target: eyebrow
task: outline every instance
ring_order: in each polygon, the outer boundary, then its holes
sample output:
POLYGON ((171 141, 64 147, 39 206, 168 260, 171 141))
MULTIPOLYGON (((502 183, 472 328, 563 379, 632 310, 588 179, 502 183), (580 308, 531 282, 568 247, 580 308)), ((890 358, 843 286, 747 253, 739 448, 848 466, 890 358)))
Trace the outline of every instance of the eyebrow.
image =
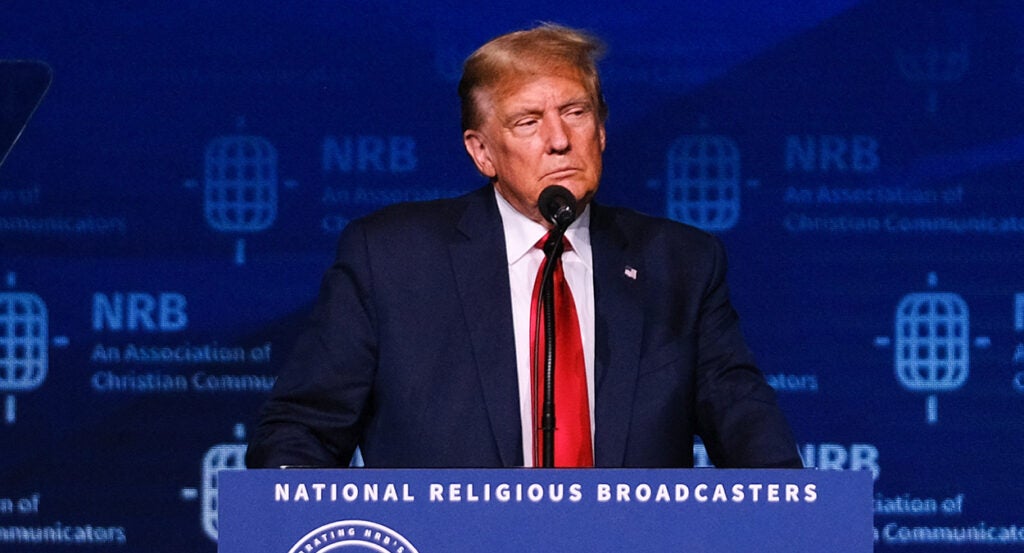
MULTIPOLYGON (((541 108, 533 107, 523 107, 510 113, 503 121, 506 123, 514 121, 524 116, 531 115, 539 115, 545 111, 541 108)), ((593 109, 594 105, 590 98, 586 96, 579 96, 571 99, 563 103, 558 106, 558 111, 562 111, 571 107, 583 105, 593 109)))

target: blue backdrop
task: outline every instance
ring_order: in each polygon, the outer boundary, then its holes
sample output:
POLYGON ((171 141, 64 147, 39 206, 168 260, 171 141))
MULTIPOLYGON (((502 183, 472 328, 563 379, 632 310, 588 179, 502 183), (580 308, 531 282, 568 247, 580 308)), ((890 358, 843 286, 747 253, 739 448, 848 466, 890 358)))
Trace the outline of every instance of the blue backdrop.
POLYGON ((1022 463, 1024 406, 1024 191, 1024 6, 1012 1, 639 1, 631 8, 595 8, 591 2, 520 2, 500 8, 453 0, 432 3, 319 1, 277 2, 6 2, 0 20, 0 58, 44 60, 53 67, 53 86, 0 171, 0 549, 21 550, 215 551, 217 470, 240 468, 245 436, 314 297, 339 231, 349 220, 392 202, 455 195, 483 184, 461 146, 455 89, 462 58, 493 35, 549 20, 594 31, 610 45, 602 70, 611 113, 601 200, 676 219, 714 231, 730 249, 732 290, 749 340, 792 423, 807 466, 874 473, 876 550, 924 551, 941 542, 979 551, 1024 544, 1022 463))

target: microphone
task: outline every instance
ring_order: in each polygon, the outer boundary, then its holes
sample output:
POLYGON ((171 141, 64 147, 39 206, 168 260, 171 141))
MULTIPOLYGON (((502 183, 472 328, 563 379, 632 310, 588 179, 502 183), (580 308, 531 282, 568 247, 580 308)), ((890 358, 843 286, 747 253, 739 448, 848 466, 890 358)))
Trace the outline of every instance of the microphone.
POLYGON ((577 218, 577 203, 573 194, 563 186, 557 185, 551 185, 542 191, 538 200, 538 207, 544 219, 553 223, 556 229, 564 233, 565 229, 577 218))

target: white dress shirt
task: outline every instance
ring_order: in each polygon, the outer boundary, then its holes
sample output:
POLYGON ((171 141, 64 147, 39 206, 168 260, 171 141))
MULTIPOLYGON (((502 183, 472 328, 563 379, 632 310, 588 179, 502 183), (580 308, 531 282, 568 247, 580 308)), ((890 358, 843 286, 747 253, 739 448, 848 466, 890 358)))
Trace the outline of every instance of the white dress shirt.
MULTIPOLYGON (((521 417, 524 466, 533 466, 533 428, 530 355, 530 315, 532 295, 538 270, 544 258, 543 250, 533 247, 547 232, 546 228, 517 211, 501 194, 495 191, 505 235, 514 330, 521 417)), ((565 235, 572 247, 572 251, 565 251, 562 256, 563 271, 572 292, 579 320, 586 372, 592 441, 594 432, 594 299, 592 251, 589 232, 589 205, 570 226, 565 235)))

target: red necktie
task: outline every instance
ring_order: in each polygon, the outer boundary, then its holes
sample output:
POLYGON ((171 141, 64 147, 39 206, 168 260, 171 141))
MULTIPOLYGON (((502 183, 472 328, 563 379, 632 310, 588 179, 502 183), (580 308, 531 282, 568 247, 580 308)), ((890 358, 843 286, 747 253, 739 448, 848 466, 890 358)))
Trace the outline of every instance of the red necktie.
MULTIPOLYGON (((587 382, 579 321, 573 297, 563 271, 561 257, 553 259, 555 265, 552 276, 554 303, 556 337, 554 383, 555 410, 554 467, 592 467, 593 462, 587 382)), ((544 318, 536 316, 540 303, 540 285, 546 263, 545 259, 538 270, 531 303, 531 371, 534 431, 534 466, 542 466, 542 440, 541 419, 544 389, 544 318)), ((562 239, 566 251, 572 251, 568 239, 562 239)), ((535 247, 542 248, 547 240, 547 234, 535 247)))

